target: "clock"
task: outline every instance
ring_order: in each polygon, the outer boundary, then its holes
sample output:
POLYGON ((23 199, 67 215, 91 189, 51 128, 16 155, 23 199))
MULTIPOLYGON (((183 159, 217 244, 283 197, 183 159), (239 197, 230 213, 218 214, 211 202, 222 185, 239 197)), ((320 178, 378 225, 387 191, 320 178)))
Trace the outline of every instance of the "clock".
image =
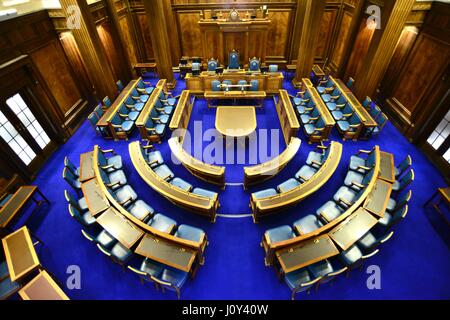
POLYGON ((229 17, 230 21, 238 21, 239 19, 239 14, 237 10, 234 9, 230 12, 229 17))

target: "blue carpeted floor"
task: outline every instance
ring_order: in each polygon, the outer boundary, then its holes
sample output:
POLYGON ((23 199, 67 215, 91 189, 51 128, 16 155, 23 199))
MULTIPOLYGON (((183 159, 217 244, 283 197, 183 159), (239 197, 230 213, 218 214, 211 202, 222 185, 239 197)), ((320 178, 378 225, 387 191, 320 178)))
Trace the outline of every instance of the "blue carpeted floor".
MULTIPOLYGON (((176 219, 179 224, 184 223, 203 228, 207 233, 210 243, 207 249, 205 265, 200 268, 195 279, 187 282, 182 291, 182 299, 289 299, 290 291, 284 283, 279 282, 273 269, 264 266, 263 251, 259 244, 265 230, 282 224, 290 224, 297 219, 311 213, 332 196, 342 183, 346 173, 350 156, 360 149, 370 149, 377 143, 382 149, 393 153, 398 163, 408 154, 412 156, 416 179, 412 186, 413 194, 407 219, 396 227, 394 236, 369 263, 378 265, 381 269, 381 290, 367 290, 366 282, 368 275, 364 272, 354 271, 349 279, 341 277, 331 286, 325 286, 317 293, 297 295, 301 299, 450 299, 450 260, 448 236, 449 231, 431 209, 424 209, 423 204, 438 187, 445 185, 443 178, 437 170, 417 148, 409 143, 392 124, 388 123, 379 138, 364 142, 344 142, 343 155, 339 168, 323 188, 294 208, 254 224, 251 217, 236 218, 232 216, 251 213, 248 206, 250 192, 268 187, 273 187, 292 176, 305 161, 307 154, 315 147, 307 144, 302 131, 299 135, 303 142, 298 155, 279 175, 261 186, 245 192, 241 186, 227 186, 226 190, 222 191, 190 175, 184 167, 168 163, 174 172, 194 185, 219 191, 220 206, 219 213, 228 217, 219 217, 214 225, 205 219, 175 207, 145 184, 134 169, 128 156, 128 143, 139 138, 136 131, 131 141, 108 141, 96 136, 87 120, 71 139, 53 155, 42 169, 34 182, 51 201, 51 206, 42 208, 28 219, 29 212, 24 214, 15 224, 19 225, 25 222, 46 244, 38 247, 38 254, 44 267, 52 272, 63 284, 67 280, 67 266, 78 265, 81 269, 81 290, 65 290, 71 299, 175 299, 176 295, 171 292, 162 293, 149 284, 142 286, 134 274, 124 271, 117 265, 113 263, 81 235, 80 226, 69 216, 63 190, 69 188, 61 177, 64 156, 68 155, 77 164, 80 153, 90 151, 96 143, 104 148, 113 148, 124 158, 124 170, 130 183, 140 196, 158 211, 176 219)), ((205 101, 197 99, 188 129, 194 130, 194 120, 202 121, 203 132, 214 127, 215 109, 208 110, 205 101)), ((263 109, 257 111, 258 129, 279 129, 279 123, 272 98, 267 98, 263 109)), ((227 182, 243 182, 243 164, 227 165, 227 182)), ((155 147, 161 150, 166 161, 170 161, 170 150, 165 142, 155 147)), ((180 93, 186 84, 180 79, 173 93, 180 93)), ((194 143, 196 148, 205 148, 208 142, 199 143, 198 136, 194 143)), ((280 152, 285 146, 282 136, 273 135, 280 141, 280 152)), ((291 93, 295 92, 287 79, 284 86, 291 93)), ((335 129, 331 139, 341 141, 335 129)))

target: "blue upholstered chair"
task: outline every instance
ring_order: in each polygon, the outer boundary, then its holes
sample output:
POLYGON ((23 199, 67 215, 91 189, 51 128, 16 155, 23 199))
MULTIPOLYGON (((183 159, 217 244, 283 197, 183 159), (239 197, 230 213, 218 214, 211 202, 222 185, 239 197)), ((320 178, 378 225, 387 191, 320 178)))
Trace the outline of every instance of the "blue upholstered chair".
POLYGON ((136 193, 131 186, 127 185, 124 186, 116 190, 112 190, 108 189, 109 192, 120 205, 126 208, 132 204, 133 202, 137 200, 137 195, 136 193))
POLYGON ((192 191, 193 187, 192 184, 189 183, 182 179, 178 177, 174 177, 169 183, 183 190, 188 192, 192 191))
POLYGON ((277 186, 277 190, 280 194, 281 193, 287 192, 295 188, 301 184, 297 179, 291 178, 286 181, 282 183, 277 186))
POLYGON ((329 111, 333 112, 336 111, 340 111, 347 105, 347 101, 345 97, 342 94, 339 98, 333 101, 330 101, 326 103, 326 105, 329 111))
POLYGON ((177 97, 174 97, 171 92, 169 92, 165 93, 162 89, 160 93, 159 99, 162 104, 166 106, 175 106, 177 102, 177 97))
POLYGON ((144 107, 145 104, 142 102, 138 102, 129 96, 125 99, 124 103, 128 109, 129 107, 130 111, 132 111, 141 112, 144 107))
POLYGON ((353 113, 351 117, 347 120, 343 120, 337 121, 337 125, 339 130, 343 133, 345 137, 352 137, 355 132, 360 128, 361 124, 362 124, 360 119, 356 113, 353 113))
POLYGON ((386 124, 388 120, 387 116, 383 113, 381 113, 379 117, 376 120, 377 126, 372 129, 371 134, 374 135, 378 136, 386 124))
POLYGON ((410 184, 414 181, 414 177, 415 177, 413 169, 411 169, 404 174, 400 179, 395 181, 392 186, 392 190, 396 192, 399 192, 403 190, 410 184))
POLYGON ((183 224, 179 226, 178 227, 174 235, 175 236, 184 239, 192 241, 199 242, 204 238, 205 234, 206 233, 202 230, 188 225, 183 224))
POLYGON ((296 236, 294 232, 290 226, 288 225, 283 225, 278 227, 267 230, 266 230, 265 234, 265 238, 270 242, 268 243, 275 243, 290 239, 295 237, 296 236))
POLYGON ((116 113, 117 114, 114 114, 110 122, 112 127, 118 132, 124 132, 128 135, 133 130, 134 126, 134 121, 129 120, 125 120, 116 113))
POLYGON ((369 107, 369 113, 374 120, 376 120, 381 113, 381 109, 374 103, 371 103, 369 107))
POLYGON ((121 117, 123 121, 130 121, 134 123, 139 116, 139 112, 135 111, 130 111, 130 109, 123 103, 122 103, 118 111, 119 116, 121 117))
POLYGON ((146 224, 162 232, 168 233, 172 233, 177 224, 176 221, 162 214, 158 213, 152 217, 146 224))
POLYGON ((125 264, 130 260, 133 255, 133 251, 125 246, 119 242, 118 242, 114 244, 114 246, 110 249, 104 248, 103 246, 97 243, 97 246, 100 251, 112 259, 112 261, 117 263, 123 267, 123 270, 125 270, 125 264))
POLYGON ((307 267, 309 271, 314 278, 320 278, 319 282, 316 285, 316 290, 317 292, 319 285, 327 283, 332 281, 337 275, 341 274, 347 270, 347 267, 336 269, 338 268, 333 267, 332 263, 327 259, 320 261, 315 263, 307 267))
POLYGON ((164 265, 156 261, 152 260, 148 258, 144 258, 142 262, 139 268, 139 269, 133 267, 129 265, 128 268, 130 270, 139 276, 140 280, 143 285, 145 280, 146 281, 155 283, 155 286, 158 287, 156 282, 151 278, 154 277, 159 277, 164 269, 164 265))
POLYGON ((304 124, 308 123, 312 120, 316 120, 319 118, 320 114, 317 108, 314 108, 309 114, 307 113, 300 115, 300 120, 302 124, 304 124))
POLYGON ((112 104, 110 99, 109 96, 105 96, 102 101, 103 101, 103 105, 107 108, 106 109, 110 107, 111 105, 112 104))
POLYGON ((144 222, 146 222, 152 217, 154 213, 154 209, 142 200, 137 200, 127 207, 127 211, 133 215, 135 217, 140 220, 144 222))
POLYGON ((391 239, 394 233, 394 231, 392 231, 385 233, 378 237, 373 234, 373 233, 369 231, 369 232, 365 234, 362 238, 357 241, 357 245, 360 250, 365 253, 368 252, 373 251, 375 248, 391 239))
POLYGON ((391 197, 388 202, 386 209, 389 212, 393 212, 409 202, 411 198, 412 194, 412 190, 410 188, 407 192, 403 191, 402 193, 398 194, 396 198, 391 197))
POLYGON ((2 300, 6 299, 14 294, 19 291, 22 287, 20 283, 15 281, 11 281, 11 279, 9 276, 4 279, 0 281, 0 300, 2 300))
POLYGON ((64 194, 66 201, 74 207, 79 211, 83 213, 87 211, 89 209, 85 198, 83 197, 79 199, 75 198, 71 193, 66 190, 64 190, 64 194))
POLYGON ((175 176, 175 175, 173 172, 167 165, 163 164, 153 169, 156 174, 164 180, 168 181, 172 180, 175 176))
POLYGON ((294 222, 293 225, 295 229, 300 234, 298 235, 302 235, 307 234, 316 230, 323 226, 323 223, 316 217, 318 216, 312 215, 310 214, 294 222))
POLYGON ((227 85, 232 85, 232 81, 230 80, 225 80, 221 83, 224 85, 225 85, 225 87, 221 88, 225 91, 230 91, 230 88, 226 86, 229 86, 227 85))
POLYGON ((320 79, 319 84, 317 87, 317 91, 322 95, 329 92, 333 91, 335 87, 334 83, 331 80, 327 78, 328 79, 321 80, 320 79))
POLYGON ((82 229, 81 232, 84 237, 90 241, 96 244, 100 244, 103 248, 110 248, 117 243, 117 240, 105 230, 103 229, 95 235, 89 234, 86 230, 82 229))
POLYGON ((314 168, 308 165, 304 165, 296 172, 295 177, 296 179, 303 183, 311 179, 313 175, 317 172, 317 169, 314 168))
POLYGON ((253 72, 257 72, 260 71, 260 59, 254 57, 251 59, 249 59, 249 70, 253 72))
POLYGON ((355 80, 351 77, 350 76, 346 84, 347 88, 349 88, 351 90, 353 87, 355 81, 353 81, 355 80))
POLYGON ((343 108, 331 112, 331 113, 333 117, 336 121, 342 120, 346 120, 350 118, 353 114, 355 112, 349 104, 345 104, 343 108))
POLYGON ((358 192, 356 192, 346 186, 341 186, 338 190, 333 197, 333 200, 337 203, 345 208, 347 207, 347 208, 351 206, 359 197, 362 193, 364 189, 362 189, 358 192))
POLYGON ((307 103, 296 106, 296 108, 297 112, 300 117, 303 115, 310 115, 315 108, 315 105, 313 101, 311 100, 307 102, 307 103))
POLYGON ((157 282, 161 287, 164 292, 165 288, 172 291, 175 291, 178 299, 180 299, 182 286, 184 285, 188 278, 188 273, 180 270, 172 268, 167 266, 163 271, 160 277, 153 277, 153 280, 157 282))
POLYGON ((155 108, 160 114, 164 114, 171 115, 173 112, 175 108, 174 106, 171 106, 167 104, 163 104, 160 99, 157 99, 155 102, 155 108))
POLYGON ((406 170, 410 168, 412 164, 412 159, 410 155, 407 155, 405 159, 400 162, 394 169, 395 177, 397 178, 403 175, 406 171, 406 170))
POLYGON ((206 197, 211 199, 215 199, 217 197, 217 193, 203 188, 201 188, 197 187, 192 190, 193 195, 194 194, 195 194, 206 197))
POLYGON ((316 213, 320 220, 325 224, 332 221, 341 215, 345 210, 346 209, 342 207, 344 206, 339 205, 339 202, 331 201, 329 201, 317 209, 316 213))
POLYGON ((98 164, 101 169, 105 170, 105 172, 110 173, 116 170, 122 169, 123 165, 122 164, 122 159, 120 155, 117 155, 113 149, 103 150, 104 149, 99 149, 98 156, 98 164), (111 154, 113 156, 108 157, 104 156, 107 154, 111 154))
POLYGON ((239 58, 239 53, 235 50, 233 49, 229 54, 229 58, 228 69, 240 69, 239 58))
POLYGON ((168 124, 170 119, 170 115, 163 113, 159 113, 157 109, 156 111, 156 108, 152 108, 151 113, 150 111, 150 116, 154 122, 154 123, 167 125, 168 124))
POLYGON ((81 184, 78 177, 73 174, 67 167, 64 167, 63 172, 63 178, 75 191, 80 192, 81 190, 81 184))
POLYGON ((355 171, 362 173, 364 173, 372 169, 375 165, 375 149, 371 149, 373 150, 359 150, 357 154, 356 155, 352 155, 350 159, 349 169, 355 171), (363 158, 362 155, 366 155, 363 158))
POLYGON ((70 203, 68 205, 68 209, 69 213, 72 217, 73 218, 81 224, 86 227, 90 227, 96 224, 96 219, 92 216, 90 212, 85 212, 83 213, 78 209, 70 203))
POLYGON ((221 82, 218 80, 213 80, 211 83, 212 91, 221 91, 220 84, 221 86, 221 82))
POLYGON ((349 187, 356 191, 359 191, 367 186, 372 178, 374 173, 374 168, 371 169, 371 170, 366 173, 360 173, 355 171, 349 170, 344 181, 344 184, 349 187))
POLYGON ((98 116, 95 112, 93 112, 89 114, 88 119, 92 127, 97 135, 101 135, 104 131, 105 130, 101 127, 98 127, 97 124, 100 118, 98 116))
POLYGON ((322 165, 326 160, 329 154, 329 146, 318 145, 315 151, 311 151, 308 155, 306 162, 307 165, 317 168, 317 169, 321 167, 322 165))
POLYGON ((136 86, 136 90, 142 95, 151 95, 152 91, 153 93, 154 88, 151 84, 150 82, 144 82, 141 77, 136 86))
POLYGON ((409 205, 405 204, 404 205, 394 211, 393 213, 385 212, 383 218, 379 219, 378 223, 377 225, 382 227, 386 229, 388 229, 392 227, 400 221, 406 217, 408 210, 408 206, 409 205))
POLYGON ((305 91, 307 92, 298 92, 296 96, 294 98, 293 96, 293 101, 296 106, 306 105, 307 103, 311 101, 311 98, 309 90, 305 91))
POLYGON ((161 123, 155 123, 152 119, 152 117, 149 117, 146 122, 145 125, 146 130, 151 140, 153 136, 154 137, 159 140, 163 137, 166 131, 166 125, 161 123))
POLYGON ((121 80, 118 80, 116 83, 117 88, 120 93, 124 88, 123 84, 121 80))
POLYGON ((279 65, 271 64, 269 66, 269 73, 273 73, 278 72, 278 66, 279 65))
POLYGON ((93 112, 95 112, 100 119, 104 114, 104 112, 101 104, 98 104, 95 108, 93 112))
POLYGON ((366 260, 376 255, 379 251, 379 249, 372 250, 368 253, 364 254, 360 249, 356 242, 354 245, 339 254, 340 261, 346 266, 347 270, 347 276, 349 276, 350 271, 358 268, 362 269, 366 260))
POLYGON ((144 103, 148 101, 149 97, 149 95, 147 94, 142 94, 137 91, 136 87, 131 90, 131 96, 135 101, 144 103))
POLYGON ((291 300, 295 300, 295 296, 297 293, 306 291, 309 294, 311 287, 319 281, 320 281, 321 277, 316 278, 312 278, 307 268, 303 268, 284 274, 284 280, 285 282, 291 290, 291 300))
POLYGON ((319 140, 322 135, 322 133, 325 129, 325 123, 322 117, 320 115, 319 118, 313 119, 312 119, 307 123, 303 126, 305 133, 308 137, 318 137, 319 140))
POLYGON ((247 89, 246 84, 247 86, 247 81, 245 80, 239 80, 237 84, 241 87, 237 87, 236 89, 241 91, 245 91, 247 89))
POLYGON ((266 189, 256 192, 252 193, 252 195, 255 199, 259 199, 268 197, 273 196, 278 194, 276 189, 271 188, 270 189, 266 189))
POLYGON ((249 90, 252 91, 258 91, 259 89, 259 80, 254 79, 250 81, 250 84, 251 86, 249 90))
POLYGON ((123 171, 121 170, 116 170, 110 173, 106 173, 102 168, 99 168, 99 170, 100 176, 102 180, 106 187, 110 188, 112 190, 116 190, 121 187, 127 184, 127 179, 123 171))
POLYGON ((164 163, 164 161, 160 151, 155 151, 153 145, 147 144, 149 145, 144 146, 140 143, 141 151, 148 164, 151 168, 154 168, 164 163))
POLYGON ((365 96, 367 97, 362 101, 361 105, 368 110, 369 110, 372 102, 371 98, 369 96, 365 96))
POLYGON ((216 59, 210 58, 212 59, 208 60, 207 67, 207 71, 211 72, 215 72, 215 71, 218 66, 218 61, 216 59))
POLYGON ((64 166, 68 168, 74 175, 78 177, 80 173, 80 168, 75 166, 70 159, 69 159, 67 155, 64 159, 64 166))
POLYGON ((342 95, 339 89, 337 88, 335 88, 331 91, 327 91, 323 94, 321 94, 322 100, 326 103, 333 102, 339 99, 341 96, 342 95))

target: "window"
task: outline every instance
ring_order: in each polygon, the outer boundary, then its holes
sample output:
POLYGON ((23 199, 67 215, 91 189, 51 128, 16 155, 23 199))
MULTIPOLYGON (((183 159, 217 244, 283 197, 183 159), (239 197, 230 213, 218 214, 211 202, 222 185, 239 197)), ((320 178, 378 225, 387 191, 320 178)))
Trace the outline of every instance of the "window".
POLYGON ((31 135, 35 140, 42 150, 47 146, 50 141, 48 136, 34 116, 20 95, 21 94, 17 94, 7 100, 6 102, 9 107, 15 114, 26 128, 31 135))
POLYGON ((0 135, 2 138, 11 148, 22 161, 27 165, 36 157, 36 155, 29 145, 17 131, 10 121, 6 118, 4 114, 0 110, 0 135))
MULTIPOLYGON (((439 124, 426 141, 436 150, 438 150, 450 134, 450 110, 449 110, 444 118, 439 124)), ((448 151, 446 153, 448 156, 448 151)))

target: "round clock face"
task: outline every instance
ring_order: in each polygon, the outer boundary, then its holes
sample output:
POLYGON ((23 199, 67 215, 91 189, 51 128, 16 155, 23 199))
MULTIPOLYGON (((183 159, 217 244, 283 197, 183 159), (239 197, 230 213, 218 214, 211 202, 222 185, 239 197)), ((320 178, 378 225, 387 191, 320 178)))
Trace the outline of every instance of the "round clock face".
POLYGON ((230 14, 230 18, 232 21, 236 21, 239 17, 239 15, 237 11, 232 11, 230 14))

